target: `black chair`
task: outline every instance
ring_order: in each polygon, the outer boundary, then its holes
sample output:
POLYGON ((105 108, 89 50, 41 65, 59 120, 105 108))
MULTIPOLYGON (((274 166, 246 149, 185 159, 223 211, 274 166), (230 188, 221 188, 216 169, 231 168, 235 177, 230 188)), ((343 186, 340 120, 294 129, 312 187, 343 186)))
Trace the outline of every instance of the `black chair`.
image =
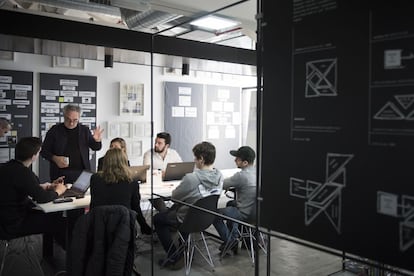
MULTIPOLYGON (((241 224, 240 226, 232 231, 237 231, 238 237, 237 242, 237 246, 239 246, 240 241, 247 250, 252 263, 253 266, 255 262, 255 250, 254 248, 255 242, 259 248, 267 255, 267 244, 269 241, 269 236, 264 236, 262 232, 252 227, 245 225, 241 224), (259 240, 256 239, 255 231, 259 231, 257 235, 259 240)), ((227 252, 232 249, 233 244, 229 244, 228 240, 219 258, 222 258, 227 255, 227 252)), ((247 223, 251 223, 251 221, 247 223)), ((229 234, 232 235, 232 233, 229 234)))
MULTIPOLYGON (((177 250, 177 254, 184 252, 185 271, 186 275, 189 275, 194 254, 194 251, 197 250, 207 263, 214 269, 214 265, 205 238, 203 231, 212 225, 215 219, 215 215, 195 208, 190 207, 182 223, 177 229, 179 234, 180 246, 177 250), (198 244, 201 242, 204 244, 205 254, 202 249, 198 244), (200 235, 200 239, 197 239, 196 234, 200 235)), ((200 199, 194 203, 194 206, 202 208, 213 212, 217 212, 217 206, 219 195, 214 194, 200 199)))
POLYGON ((136 230, 135 224, 136 216, 135 212, 121 205, 108 205, 95 207, 88 213, 79 218, 74 227, 73 231, 72 240, 68 254, 67 267, 69 275, 119 275, 130 276, 133 270, 135 244, 136 230))

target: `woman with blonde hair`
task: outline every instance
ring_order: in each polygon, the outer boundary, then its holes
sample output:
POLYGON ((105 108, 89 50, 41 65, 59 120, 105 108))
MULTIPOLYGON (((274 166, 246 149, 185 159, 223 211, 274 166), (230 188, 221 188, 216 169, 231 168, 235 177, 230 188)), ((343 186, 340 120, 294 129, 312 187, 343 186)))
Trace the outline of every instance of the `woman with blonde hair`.
POLYGON ((139 183, 132 179, 131 171, 129 169, 127 157, 123 150, 118 148, 112 148, 107 151, 104 157, 102 170, 92 175, 90 182, 91 199, 90 208, 105 205, 122 205, 137 212, 137 220, 143 234, 152 234, 152 229, 147 223, 142 213, 140 206, 139 183))

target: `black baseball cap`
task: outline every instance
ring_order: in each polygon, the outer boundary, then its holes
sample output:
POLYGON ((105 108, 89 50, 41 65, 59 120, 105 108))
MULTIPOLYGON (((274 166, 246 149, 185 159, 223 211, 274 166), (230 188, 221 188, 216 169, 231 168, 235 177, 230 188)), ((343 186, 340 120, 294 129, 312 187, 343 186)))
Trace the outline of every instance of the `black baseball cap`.
POLYGON ((247 146, 243 146, 236 150, 231 150, 230 153, 232 156, 239 157, 242 161, 246 161, 249 163, 253 163, 255 158, 255 153, 253 149, 251 147, 247 146))

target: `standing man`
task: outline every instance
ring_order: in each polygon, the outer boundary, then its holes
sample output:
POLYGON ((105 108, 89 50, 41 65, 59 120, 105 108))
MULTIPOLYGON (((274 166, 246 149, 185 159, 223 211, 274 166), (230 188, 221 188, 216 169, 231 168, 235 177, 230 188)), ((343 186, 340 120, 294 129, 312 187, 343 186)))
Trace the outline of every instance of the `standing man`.
POLYGON ((100 150, 102 146, 101 139, 101 135, 103 131, 99 126, 94 130, 92 135, 88 127, 78 123, 81 115, 81 110, 79 106, 68 104, 63 109, 64 123, 57 124, 50 128, 46 135, 40 155, 50 162, 50 178, 53 179, 61 175, 65 176, 65 181, 69 183, 73 183, 84 169, 91 170, 89 159, 89 148, 95 151, 100 150))
POLYGON ((0 137, 4 137, 6 133, 8 133, 12 128, 10 123, 7 119, 3 118, 0 118, 0 137))
MULTIPOLYGON (((171 141, 171 137, 169 133, 165 132, 162 132, 157 134, 153 151, 153 170, 161 170, 164 177, 166 167, 168 163, 182 162, 182 159, 176 150, 170 148, 171 141)), ((151 165, 151 149, 144 153, 143 161, 143 165, 151 165)))
MULTIPOLYGON (((239 220, 248 222, 254 219, 256 214, 256 168, 253 166, 255 158, 255 152, 250 146, 243 146, 236 150, 231 150, 230 154, 235 157, 236 166, 241 169, 241 171, 228 178, 224 179, 223 190, 235 189, 236 200, 229 201, 226 206, 227 207, 217 210, 224 215, 239 220)), ((224 242, 219 248, 222 252, 226 247, 235 251, 237 250, 237 240, 238 234, 237 230, 238 224, 229 220, 227 221, 227 225, 225 225, 223 219, 216 217, 214 225, 221 238, 224 242)))

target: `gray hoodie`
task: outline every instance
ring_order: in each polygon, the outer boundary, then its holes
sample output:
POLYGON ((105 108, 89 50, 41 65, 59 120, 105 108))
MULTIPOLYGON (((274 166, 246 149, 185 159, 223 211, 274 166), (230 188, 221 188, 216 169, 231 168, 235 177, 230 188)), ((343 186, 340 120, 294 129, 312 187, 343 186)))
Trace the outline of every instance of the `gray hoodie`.
MULTIPOLYGON (((199 199, 207 196, 213 194, 221 194, 223 185, 223 178, 222 174, 219 170, 215 169, 211 170, 200 170, 196 169, 193 173, 189 173, 185 175, 178 186, 173 190, 172 194, 172 198, 178 200, 191 204, 193 204, 199 199)), ((188 210, 189 206, 181 206, 177 211, 177 218, 181 223, 188 210)))

